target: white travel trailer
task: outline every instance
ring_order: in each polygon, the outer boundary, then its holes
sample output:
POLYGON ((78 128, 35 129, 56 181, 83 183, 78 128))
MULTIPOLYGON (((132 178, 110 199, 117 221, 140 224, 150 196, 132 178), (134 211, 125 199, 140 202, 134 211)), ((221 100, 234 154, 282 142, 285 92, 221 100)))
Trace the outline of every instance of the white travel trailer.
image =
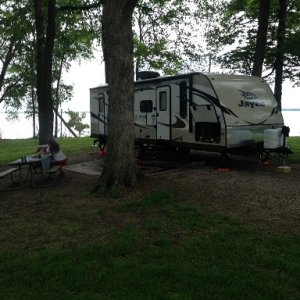
MULTIPOLYGON (((284 124, 282 115, 270 88, 265 81, 261 78, 251 76, 195 73, 181 75, 160 77, 157 72, 142 72, 142 79, 135 82, 134 107, 134 121, 136 144, 141 146, 152 145, 163 145, 170 146, 183 151, 191 149, 195 149, 225 153, 233 153, 243 149, 251 150, 263 147, 265 130, 273 129, 280 131, 284 124)), ((98 139, 102 144, 106 142, 107 126, 107 115, 109 107, 109 101, 107 93, 108 86, 104 85, 90 89, 91 129, 91 136, 98 139)))

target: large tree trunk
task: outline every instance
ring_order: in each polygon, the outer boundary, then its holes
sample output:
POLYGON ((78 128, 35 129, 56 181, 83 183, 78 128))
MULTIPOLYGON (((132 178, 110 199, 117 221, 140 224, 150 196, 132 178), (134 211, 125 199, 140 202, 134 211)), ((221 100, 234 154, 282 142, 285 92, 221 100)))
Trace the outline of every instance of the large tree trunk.
POLYGON ((53 136, 53 114, 52 83, 52 67, 53 53, 55 34, 55 6, 56 0, 34 0, 35 21, 36 31, 37 71, 37 91, 39 115, 39 143, 43 144, 47 143, 49 138, 53 136))
POLYGON ((134 152, 134 90, 133 79, 134 75, 133 58, 133 45, 132 16, 134 8, 139 0, 105 0, 103 3, 103 36, 104 58, 106 66, 106 80, 109 86, 108 94, 109 98, 108 123, 108 132, 107 149, 108 153, 105 162, 100 184, 105 187, 120 186, 135 186, 137 179, 137 166, 135 161, 134 152))
POLYGON ((269 20, 270 8, 270 0, 260 0, 260 7, 258 23, 258 28, 256 42, 256 47, 255 51, 253 68, 252 72, 252 76, 257 76, 261 77, 262 74, 263 64, 265 53, 266 44, 267 38, 267 33, 269 20))
POLYGON ((281 111, 281 99, 282 93, 283 71, 284 60, 285 44, 285 38, 286 24, 287 4, 287 0, 279 0, 279 5, 278 18, 279 20, 277 32, 277 47, 276 51, 275 70, 275 80, 274 95, 276 99, 280 109, 281 111))

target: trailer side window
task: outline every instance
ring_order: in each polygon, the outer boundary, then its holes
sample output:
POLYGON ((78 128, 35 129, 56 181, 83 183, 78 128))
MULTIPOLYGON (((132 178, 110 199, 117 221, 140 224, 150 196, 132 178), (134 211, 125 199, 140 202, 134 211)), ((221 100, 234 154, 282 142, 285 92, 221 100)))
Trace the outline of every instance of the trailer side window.
POLYGON ((163 91, 159 93, 159 110, 162 111, 166 111, 167 109, 167 92, 163 91))
POLYGON ((140 103, 140 111, 144 113, 151 113, 153 110, 153 104, 151 100, 142 100, 140 103))
POLYGON ((102 113, 104 112, 104 102, 105 100, 103 92, 101 95, 100 93, 98 98, 97 98, 99 102, 99 112, 102 113))
POLYGON ((184 81, 180 83, 180 115, 182 118, 186 118, 187 114, 187 83, 184 81))

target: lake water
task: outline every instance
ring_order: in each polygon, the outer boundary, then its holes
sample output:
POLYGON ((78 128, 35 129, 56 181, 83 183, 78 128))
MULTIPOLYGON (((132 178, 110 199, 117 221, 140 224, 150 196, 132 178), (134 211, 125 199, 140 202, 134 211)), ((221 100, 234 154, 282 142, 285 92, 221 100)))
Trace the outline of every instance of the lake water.
POLYGON ((290 136, 300 136, 300 109, 298 110, 286 110, 282 111, 283 116, 285 125, 290 127, 290 136))
MULTIPOLYGON (((27 120, 24 116, 20 115, 20 121, 7 121, 5 113, 0 113, 0 134, 2 134, 2 138, 9 139, 24 138, 28 138, 32 137, 32 120, 27 120)), ((285 110, 281 113, 283 113, 284 121, 285 125, 290 127, 290 136, 300 136, 300 109, 298 110, 285 110)), ((68 130, 62 125, 63 130, 62 131, 62 136, 70 136, 68 130)), ((85 118, 84 123, 90 124, 90 120, 89 113, 86 113, 87 117, 85 118)), ((84 134, 89 136, 89 130, 84 134)))

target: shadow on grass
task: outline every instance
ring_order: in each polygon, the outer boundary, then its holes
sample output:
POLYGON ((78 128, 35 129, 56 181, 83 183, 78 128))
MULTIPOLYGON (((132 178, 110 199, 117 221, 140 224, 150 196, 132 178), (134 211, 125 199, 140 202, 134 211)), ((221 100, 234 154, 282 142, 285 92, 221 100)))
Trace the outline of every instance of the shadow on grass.
MULTIPOLYGON (((125 212, 137 216, 128 220, 122 228, 110 231, 110 238, 105 241, 80 245, 71 249, 63 246, 55 247, 24 254, 19 250, 0 252, 0 299, 6 299, 201 299, 296 299, 300 297, 299 283, 300 267, 299 255, 300 251, 300 239, 276 235, 261 234, 261 232, 245 228, 236 220, 220 214, 205 216, 200 209, 184 204, 176 194, 164 191, 158 191, 130 201, 126 204, 121 203, 114 208, 116 214, 125 212)), ((66 225, 63 230, 72 230, 66 225)))

